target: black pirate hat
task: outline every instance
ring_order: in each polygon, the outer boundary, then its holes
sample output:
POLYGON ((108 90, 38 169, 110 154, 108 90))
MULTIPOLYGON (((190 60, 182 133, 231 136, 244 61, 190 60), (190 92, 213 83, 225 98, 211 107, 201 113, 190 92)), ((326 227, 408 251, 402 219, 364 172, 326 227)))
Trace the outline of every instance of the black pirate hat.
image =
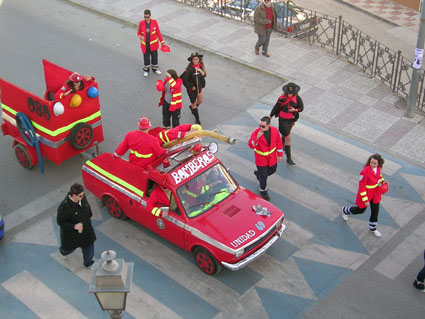
POLYGON ((190 55, 191 56, 186 59, 190 62, 191 62, 194 57, 197 57, 201 60, 203 57, 203 55, 198 53, 199 52, 194 52, 190 55))
POLYGON ((292 82, 290 82, 282 87, 282 91, 287 94, 297 94, 299 92, 300 88, 301 87, 292 82))

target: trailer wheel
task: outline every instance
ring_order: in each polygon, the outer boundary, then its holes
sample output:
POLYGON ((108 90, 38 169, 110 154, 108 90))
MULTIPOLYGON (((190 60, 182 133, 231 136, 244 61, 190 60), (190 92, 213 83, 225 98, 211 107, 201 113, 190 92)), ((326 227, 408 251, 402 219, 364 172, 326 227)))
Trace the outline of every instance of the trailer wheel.
POLYGON ((32 162, 31 158, 28 153, 24 146, 21 144, 17 144, 14 149, 16 158, 21 165, 23 167, 27 169, 31 169, 35 166, 34 165, 32 162))
POLYGON ((106 196, 106 197, 104 200, 104 202, 110 215, 118 219, 127 219, 127 218, 123 212, 119 204, 115 199, 110 196, 106 196))
POLYGON ((222 267, 220 263, 215 259, 209 251, 204 248, 200 247, 197 247, 194 251, 194 253, 193 253, 196 263, 201 270, 205 273, 209 275, 216 275, 221 272, 222 267))
POLYGON ((69 142, 73 148, 78 149, 84 149, 88 146, 89 146, 93 138, 93 128, 89 124, 81 122, 81 123, 76 124, 71 130, 69 137, 69 142))

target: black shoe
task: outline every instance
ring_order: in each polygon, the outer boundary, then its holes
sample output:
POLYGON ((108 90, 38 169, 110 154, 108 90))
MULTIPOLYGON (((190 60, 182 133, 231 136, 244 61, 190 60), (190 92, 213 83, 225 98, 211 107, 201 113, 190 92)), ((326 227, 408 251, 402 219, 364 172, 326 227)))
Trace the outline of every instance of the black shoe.
POLYGON ((270 201, 270 198, 267 192, 268 191, 262 192, 260 190, 260 196, 264 199, 268 201, 269 199, 270 201))
POLYGON ((425 287, 424 283, 416 280, 413 283, 414 287, 420 290, 425 291, 425 287))
POLYGON ((294 163, 293 160, 290 158, 289 158, 286 160, 287 164, 292 165, 296 165, 295 161, 294 163))

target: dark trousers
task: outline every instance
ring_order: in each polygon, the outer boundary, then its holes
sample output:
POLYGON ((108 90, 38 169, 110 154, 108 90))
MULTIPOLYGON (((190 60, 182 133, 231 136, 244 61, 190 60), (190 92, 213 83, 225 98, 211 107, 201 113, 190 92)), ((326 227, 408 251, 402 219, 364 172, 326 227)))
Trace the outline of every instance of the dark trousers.
MULTIPOLYGON (((425 264, 424 266, 420 271, 417 276, 417 281, 424 282, 425 280, 425 264)), ((424 252, 424 261, 425 259, 425 250, 424 252)))
POLYGON ((154 70, 158 69, 158 52, 157 50, 153 51, 150 51, 150 48, 146 47, 146 52, 142 55, 144 55, 144 71, 150 72, 149 71, 151 64, 152 66, 153 71, 154 70))
POLYGON ((172 124, 173 128, 179 125, 180 125, 180 117, 181 109, 178 109, 174 111, 169 111, 170 104, 164 100, 163 103, 162 108, 163 122, 163 126, 166 127, 170 127, 171 123, 171 118, 172 120, 172 124))
POLYGON ((260 191, 267 191, 267 177, 275 173, 277 168, 277 164, 276 164, 272 166, 257 166, 258 175, 257 175, 260 185, 260 191))
MULTIPOLYGON (((83 261, 84 266, 89 267, 92 263, 93 265, 94 249, 94 244, 91 245, 87 247, 81 247, 83 255, 84 263, 83 261)), ((63 250, 61 247, 60 249, 60 253, 64 256, 68 255, 75 251, 76 248, 71 250, 63 250)))
MULTIPOLYGON (((375 230, 378 223, 379 205, 379 203, 374 203, 373 200, 370 203, 371 213, 369 221, 369 229, 374 230, 375 230)), ((355 215, 356 214, 362 214, 366 211, 367 207, 363 208, 359 208, 358 206, 351 206, 346 209, 346 213, 355 215)))

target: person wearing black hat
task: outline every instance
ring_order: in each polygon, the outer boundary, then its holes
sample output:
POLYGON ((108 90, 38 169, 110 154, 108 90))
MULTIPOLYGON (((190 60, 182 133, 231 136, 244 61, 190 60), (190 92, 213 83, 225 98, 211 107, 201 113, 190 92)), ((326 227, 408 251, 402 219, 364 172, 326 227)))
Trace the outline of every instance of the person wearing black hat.
POLYGON ((205 77, 206 77, 205 65, 203 62, 203 56, 197 52, 193 52, 188 58, 189 63, 184 72, 179 76, 183 80, 183 84, 186 88, 191 103, 190 107, 191 111, 195 118, 197 124, 201 124, 199 116, 198 107, 203 101, 203 89, 206 85, 205 77))
POLYGON ((286 162, 290 165, 295 165, 295 163, 292 159, 291 152, 291 138, 290 134, 292 129, 299 117, 299 113, 303 111, 304 106, 301 98, 298 94, 300 87, 296 84, 291 82, 282 87, 284 94, 281 95, 270 113, 270 117, 274 116, 279 118, 279 131, 282 136, 282 141, 284 146, 284 150, 287 158, 286 162))

